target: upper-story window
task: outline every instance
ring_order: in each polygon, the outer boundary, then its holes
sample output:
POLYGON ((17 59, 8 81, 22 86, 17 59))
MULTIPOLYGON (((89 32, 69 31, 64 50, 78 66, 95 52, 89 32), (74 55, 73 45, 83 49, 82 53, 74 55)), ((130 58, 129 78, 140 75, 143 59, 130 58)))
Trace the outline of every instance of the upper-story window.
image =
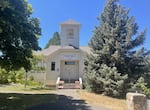
POLYGON ((73 29, 68 29, 67 32, 67 38, 69 39, 73 39, 73 35, 74 35, 73 29))

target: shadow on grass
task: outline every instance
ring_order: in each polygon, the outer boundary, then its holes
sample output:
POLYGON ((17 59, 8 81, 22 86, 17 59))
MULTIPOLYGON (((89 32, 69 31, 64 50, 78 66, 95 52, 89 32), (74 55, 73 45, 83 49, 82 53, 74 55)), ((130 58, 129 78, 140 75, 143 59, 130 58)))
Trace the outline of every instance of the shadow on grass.
POLYGON ((57 96, 54 94, 30 94, 14 93, 0 93, 0 110, 25 110, 25 108, 36 105, 37 104, 45 103, 49 102, 53 103, 56 102, 57 96))
POLYGON ((89 106, 87 106, 84 100, 76 100, 71 97, 65 96, 65 95, 47 94, 27 94, 9 93, 0 93, 0 110, 91 110, 89 106))

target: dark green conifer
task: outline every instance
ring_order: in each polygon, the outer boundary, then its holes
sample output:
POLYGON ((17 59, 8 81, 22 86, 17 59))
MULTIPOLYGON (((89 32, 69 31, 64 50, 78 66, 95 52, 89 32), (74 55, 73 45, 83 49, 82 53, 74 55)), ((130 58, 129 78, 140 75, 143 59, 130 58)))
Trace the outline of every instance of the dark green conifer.
POLYGON ((142 31, 143 32, 138 32, 138 26, 133 16, 129 16, 129 10, 119 5, 118 2, 120 0, 107 0, 106 5, 102 13, 98 18, 99 22, 99 25, 95 27, 92 38, 91 39, 89 43, 90 49, 91 47, 92 54, 87 57, 85 70, 86 70, 86 80, 87 84, 91 90, 94 88, 96 92, 101 93, 112 96, 121 95, 121 92, 125 91, 125 89, 127 89, 125 85, 126 81, 128 81, 128 83, 135 82, 144 72, 144 58, 146 54, 145 51, 144 47, 139 47, 143 45, 145 38, 145 36, 146 30, 142 31), (124 80, 127 79, 129 80, 124 80))
POLYGON ((53 35, 53 36, 46 45, 45 48, 45 49, 49 47, 51 45, 60 45, 60 37, 58 32, 55 32, 53 35))

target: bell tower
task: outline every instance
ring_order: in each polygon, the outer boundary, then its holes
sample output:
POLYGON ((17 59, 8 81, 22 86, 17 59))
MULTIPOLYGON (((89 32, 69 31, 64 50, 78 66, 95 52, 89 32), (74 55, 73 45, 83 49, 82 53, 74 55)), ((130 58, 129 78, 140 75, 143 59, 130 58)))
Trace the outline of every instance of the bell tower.
POLYGON ((61 45, 62 47, 67 46, 73 46, 75 48, 79 48, 79 42, 80 28, 81 24, 73 20, 70 20, 66 21, 60 24, 60 31, 61 45))

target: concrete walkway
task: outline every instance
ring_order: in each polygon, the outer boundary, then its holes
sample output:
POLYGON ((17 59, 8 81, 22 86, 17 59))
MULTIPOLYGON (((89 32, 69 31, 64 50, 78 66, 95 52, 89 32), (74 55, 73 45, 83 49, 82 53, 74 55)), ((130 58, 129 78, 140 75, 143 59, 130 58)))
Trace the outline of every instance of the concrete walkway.
POLYGON ((55 90, 57 91, 53 94, 56 94, 58 97, 57 101, 54 103, 48 103, 39 105, 26 109, 27 110, 108 110, 108 109, 100 107, 100 106, 89 104, 85 102, 86 101, 80 99, 76 90, 74 89, 63 89, 59 90, 55 90))

